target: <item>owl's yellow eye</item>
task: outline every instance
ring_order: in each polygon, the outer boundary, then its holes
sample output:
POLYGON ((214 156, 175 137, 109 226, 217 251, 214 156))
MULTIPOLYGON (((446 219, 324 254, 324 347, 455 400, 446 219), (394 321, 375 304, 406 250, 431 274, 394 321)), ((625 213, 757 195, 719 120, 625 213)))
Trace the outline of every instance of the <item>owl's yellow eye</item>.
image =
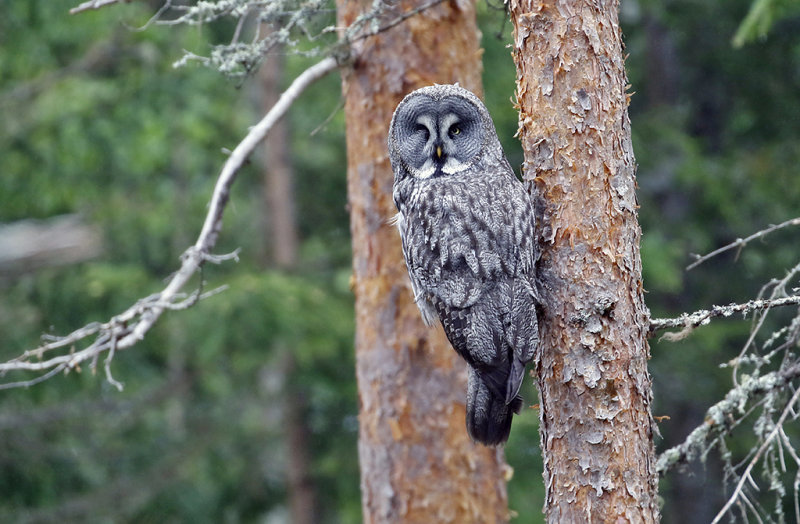
POLYGON ((452 135, 456 135, 460 134, 461 131, 459 127, 455 126, 453 126, 452 128, 451 126, 450 132, 452 135))

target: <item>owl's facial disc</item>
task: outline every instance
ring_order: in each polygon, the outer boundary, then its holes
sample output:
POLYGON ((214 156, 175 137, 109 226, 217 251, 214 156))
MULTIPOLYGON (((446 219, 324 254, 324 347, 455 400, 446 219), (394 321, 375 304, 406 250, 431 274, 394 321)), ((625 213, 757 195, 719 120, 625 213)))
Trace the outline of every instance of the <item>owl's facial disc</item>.
POLYGON ((454 113, 447 113, 441 118, 440 133, 442 145, 437 151, 437 157, 444 161, 441 170, 446 174, 455 174, 469 167, 470 163, 461 159, 459 145, 464 145, 460 138, 463 133, 461 119, 454 113))
POLYGON ((424 141, 424 145, 421 152, 422 165, 418 166, 410 166, 413 174, 418 178, 425 179, 435 175, 437 171, 441 168, 440 164, 442 155, 442 145, 439 139, 437 126, 433 117, 429 114, 422 114, 416 120, 415 133, 420 135, 424 141))
POLYGON ((402 157, 412 175, 417 178, 425 179, 437 176, 456 174, 467 169, 481 150, 483 142, 483 132, 478 111, 470 102, 457 97, 448 97, 440 101, 435 101, 427 97, 421 97, 418 104, 406 116, 402 144, 408 147, 403 148, 402 157))

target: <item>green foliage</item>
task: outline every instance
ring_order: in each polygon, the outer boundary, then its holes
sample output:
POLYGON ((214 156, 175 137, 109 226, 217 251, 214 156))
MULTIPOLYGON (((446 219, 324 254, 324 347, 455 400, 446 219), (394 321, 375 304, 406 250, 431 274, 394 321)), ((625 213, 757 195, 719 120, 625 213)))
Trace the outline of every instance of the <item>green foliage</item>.
MULTIPOLYGON (((223 276, 231 289, 193 310, 167 319, 140 348, 117 356, 114 375, 127 386, 123 396, 111 391, 97 377, 85 376, 79 383, 65 379, 58 387, 33 390, 52 401, 24 402, 26 395, 14 395, 4 399, 0 429, 6 466, 0 482, 6 495, 0 505, 0 514, 23 519, 26 506, 42 518, 66 512, 76 522, 105 516, 123 520, 217 522, 227 519, 250 520, 279 505, 285 494, 283 470, 285 463, 281 405, 286 389, 279 384, 286 380, 307 399, 314 477, 326 508, 338 508, 339 517, 329 521, 357 521, 359 509, 356 460, 330 466, 330 457, 353 456, 355 441, 356 389, 352 374, 352 301, 348 290, 272 272, 223 276), (297 357, 297 371, 285 377, 281 362, 288 353, 297 357), (126 493, 117 502, 94 500, 124 488, 126 493), (59 446, 43 445, 49 435, 58 435, 59 446)), ((109 274, 105 284, 110 290, 118 276, 109 274)), ((62 311, 66 304, 53 304, 62 311)))
POLYGON ((209 0, 186 6, 177 6, 166 11, 165 17, 173 23, 202 26, 214 25, 227 33, 220 43, 216 43, 199 55, 187 50, 176 64, 177 68, 194 61, 215 69, 229 78, 244 78, 256 71, 266 55, 276 51, 302 54, 306 56, 319 56, 325 54, 330 46, 336 42, 335 5, 331 0, 273 0, 259 4, 256 10, 250 0, 209 0), (242 35, 242 27, 247 33, 247 27, 257 25, 261 26, 256 30, 262 33, 259 38, 249 38, 242 35))
MULTIPOLYGON (((298 154, 298 189, 313 194, 298 199, 303 247, 296 275, 263 270, 262 190, 256 161, 241 173, 224 225, 220 250, 242 248, 241 262, 205 268, 205 289, 224 284, 230 288, 188 311, 166 316, 141 344, 116 355, 110 371, 126 388, 120 394, 104 380, 103 361, 39 388, 1 392, 0 399, 0 522, 121 522, 128 521, 232 522, 258 521, 287 511, 285 407, 295 401, 308 432, 310 469, 324 523, 360 521, 356 448, 356 399, 353 356, 353 306, 350 294, 342 119, 339 115, 311 139, 308 134, 338 107, 338 85, 334 78, 300 100, 312 112, 291 114, 293 151, 315 150, 315 155, 298 154)), ((170 65, 187 49, 205 49, 213 32, 155 26, 138 33, 129 27, 144 24, 152 13, 144 3, 131 3, 69 17, 74 1, 6 2, 0 22, 0 155, 3 159, 3 181, 0 191, 0 222, 77 212, 103 229, 104 256, 94 261, 0 280, 0 356, 4 361, 35 345, 41 334, 63 335, 90 322, 105 320, 163 286, 163 279, 178 267, 180 253, 195 241, 226 148, 233 148, 259 114, 247 96, 255 85, 232 85, 215 72, 194 66, 175 70, 170 65)), ((307 67, 302 58, 291 58, 287 75, 307 67)))
POLYGON ((761 39, 765 38, 770 30, 776 22, 793 14, 800 12, 800 4, 795 0, 753 0, 750 9, 733 37, 732 42, 735 47, 740 47, 757 39, 761 39))

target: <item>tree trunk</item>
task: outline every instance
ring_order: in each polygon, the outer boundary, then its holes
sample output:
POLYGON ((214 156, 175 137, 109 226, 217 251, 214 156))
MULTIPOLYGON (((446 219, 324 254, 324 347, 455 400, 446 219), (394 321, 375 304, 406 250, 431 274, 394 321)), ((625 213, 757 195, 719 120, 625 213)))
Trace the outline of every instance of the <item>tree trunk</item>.
POLYGON ((284 393, 283 420, 287 451, 287 485, 291 520, 292 524, 313 524, 320 521, 321 516, 317 510, 317 491, 312 474, 310 450, 309 451, 310 430, 307 424, 307 405, 304 388, 298 387, 297 381, 292 378, 296 376, 296 361, 291 351, 285 351, 282 364, 284 377, 284 393))
MULTIPOLYGON (((290 157, 288 120, 284 118, 279 120, 264 141, 264 198, 267 209, 264 215, 268 237, 266 244, 269 251, 269 260, 279 268, 292 268, 297 262, 298 238, 295 214, 292 168, 290 157)), ((266 57, 260 69, 263 114, 272 108, 278 100, 282 92, 280 84, 284 69, 283 47, 277 47, 266 57)), ((272 29, 266 24, 262 24, 261 31, 266 34, 272 29)))
MULTIPOLYGON (((263 191, 266 210, 262 217, 266 237, 263 264, 289 270, 296 264, 298 257, 298 239, 290 145, 288 119, 281 118, 264 140, 263 191)), ((312 524, 319 521, 316 487, 311 470, 311 452, 308 446, 310 435, 306 414, 307 403, 302 388, 295 387, 296 363, 292 349, 281 347, 276 349, 283 352, 282 371, 284 376, 283 397, 283 430, 287 450, 286 467, 287 493, 292 524, 312 524)), ((284 48, 277 45, 265 59, 259 70, 262 113, 269 111, 277 102, 282 92, 281 83, 285 68, 284 48)), ((260 32, 265 35, 274 30, 269 24, 261 23, 260 32)))
POLYGON ((617 17, 618 2, 589 3, 575 0, 511 0, 521 137, 525 155, 524 178, 532 183, 534 197, 542 207, 541 228, 543 249, 539 269, 543 298, 541 317, 542 352, 536 368, 541 399, 541 434, 545 471, 547 521, 553 523, 592 522, 655 522, 659 520, 653 441, 653 423, 650 415, 651 383, 646 367, 649 351, 645 333, 649 314, 643 300, 635 186, 635 166, 631 143, 622 42, 617 17))
MULTIPOLYGON (((472 2, 444 2, 378 35, 353 43, 354 66, 343 73, 347 135, 349 203, 353 246, 353 284, 356 301, 356 351, 360 409, 359 459, 361 468, 363 517, 365 523, 420 522, 505 522, 508 517, 503 450, 474 445, 467 436, 465 425, 466 366, 446 341, 441 329, 426 328, 413 301, 397 231, 388 222, 396 212, 392 200, 392 175, 387 152, 387 133, 393 111, 405 94, 426 84, 455 82, 480 93, 481 52, 472 2)), ((338 0, 339 24, 345 27, 371 8, 372 0, 338 0)), ((383 23, 427 2, 418 0, 404 0, 387 8, 383 23)))

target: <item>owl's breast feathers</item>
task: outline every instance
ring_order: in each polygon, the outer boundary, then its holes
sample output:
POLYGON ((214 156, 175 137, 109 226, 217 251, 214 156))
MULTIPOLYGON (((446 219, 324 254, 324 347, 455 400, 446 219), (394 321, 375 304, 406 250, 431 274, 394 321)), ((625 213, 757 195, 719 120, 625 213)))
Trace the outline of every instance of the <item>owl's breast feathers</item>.
POLYGON ((409 198, 398 206, 403 215, 401 231, 404 252, 416 299, 424 318, 439 318, 447 336, 456 351, 473 367, 492 393, 508 405, 514 403, 523 377, 525 364, 532 359, 539 338, 535 317, 536 294, 533 273, 535 258, 534 218, 531 203, 521 184, 510 175, 493 176, 464 178, 452 177, 413 183, 415 187, 407 193, 409 198))
POLYGON ((529 274, 533 268, 535 255, 534 222, 532 207, 522 185, 510 174, 480 177, 446 177, 421 181, 409 180, 411 187, 406 192, 396 191, 395 196, 401 215, 403 248, 410 275, 429 293, 450 306, 463 308, 471 305, 498 280, 529 274))

